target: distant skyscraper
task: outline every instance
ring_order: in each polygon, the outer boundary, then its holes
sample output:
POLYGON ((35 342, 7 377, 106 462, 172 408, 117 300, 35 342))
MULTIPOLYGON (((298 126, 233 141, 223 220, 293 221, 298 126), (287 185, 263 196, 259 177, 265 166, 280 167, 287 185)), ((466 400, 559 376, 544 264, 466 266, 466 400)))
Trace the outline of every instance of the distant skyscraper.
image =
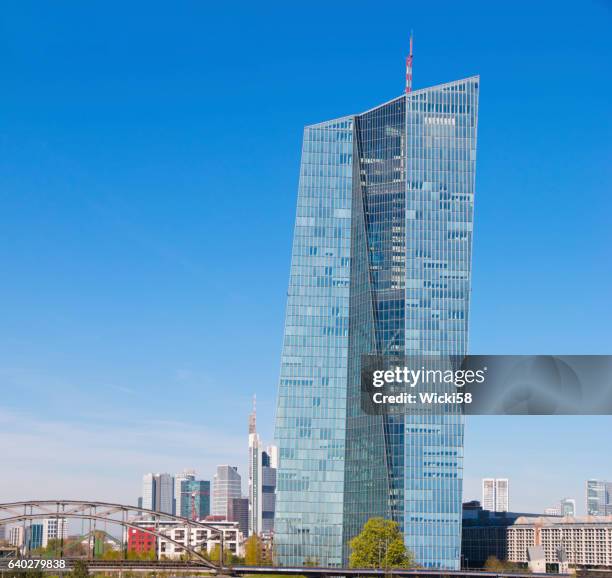
POLYGON ((562 516, 567 516, 576 517, 576 500, 569 498, 563 498, 560 503, 560 510, 562 516))
POLYGON ((276 471, 278 459, 278 452, 276 446, 269 446, 264 450, 259 436, 256 431, 256 413, 254 404, 253 411, 249 417, 249 469, 248 492, 248 506, 249 512, 248 535, 267 533, 271 533, 274 528, 275 496, 276 484, 276 471))
POLYGON ((491 478, 483 478, 482 481, 482 500, 481 500, 483 509, 489 511, 495 511, 495 479, 491 478))
POLYGON ((241 487, 241 478, 235 466, 223 465, 219 465, 213 480, 213 486, 212 515, 228 517, 228 501, 233 498, 240 498, 242 494, 241 487))
POLYGON ((499 512, 504 512, 509 510, 509 480, 507 479, 484 478, 482 481, 482 506, 484 510, 499 512))
POLYGON ((146 509, 150 509, 170 514, 174 514, 174 479, 170 474, 164 473, 158 474, 148 473, 143 476, 142 501, 142 507, 146 509))
POLYGON ((612 515, 612 482, 600 480, 588 480, 586 483, 586 509, 588 515, 599 516, 612 515))
POLYGON ((376 516, 396 520, 420 566, 459 569, 462 507, 463 417, 457 411, 442 415, 366 415, 361 408, 360 370, 362 354, 396 354, 443 356, 467 354, 479 78, 475 76, 426 89, 412 90, 412 57, 407 75, 410 91, 370 110, 305 127, 281 365, 275 434, 279 452, 274 544, 280 565, 301 565, 309 560, 323 566, 341 566, 347 562, 349 542, 370 518, 376 516))
POLYGON ((144 509, 155 510, 155 493, 156 487, 155 474, 151 473, 143 475, 142 495, 140 499, 144 509))
POLYGON ((228 516, 228 520, 238 522, 240 530, 245 538, 248 534, 249 512, 249 507, 248 498, 233 498, 229 501, 228 516))
POLYGON ((172 514, 174 511, 174 478, 169 474, 163 473, 156 476, 156 510, 162 512, 172 514))
POLYGON ((196 480, 195 470, 191 469, 184 469, 183 472, 175 474, 174 479, 174 513, 180 517, 183 510, 182 497, 182 482, 185 481, 196 480))
POLYGON ((209 481, 195 480, 184 480, 181 482, 180 501, 182 509, 177 515, 194 520, 201 520, 210 514, 210 497, 211 490, 209 481))
POLYGON ((495 510, 498 512, 505 512, 509 510, 509 479, 496 479, 496 498, 495 502, 496 506, 495 510))

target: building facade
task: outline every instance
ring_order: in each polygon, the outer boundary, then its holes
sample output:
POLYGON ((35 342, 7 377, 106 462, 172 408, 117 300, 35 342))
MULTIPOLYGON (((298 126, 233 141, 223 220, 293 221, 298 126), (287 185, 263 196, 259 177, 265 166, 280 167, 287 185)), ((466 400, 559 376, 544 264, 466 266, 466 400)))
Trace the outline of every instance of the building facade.
POLYGON ((34 523, 27 528, 27 543, 28 541, 27 549, 30 551, 34 550, 43 546, 44 524, 34 523))
POLYGON ((370 517, 380 516, 397 521, 417 562, 426 567, 457 569, 460 565, 463 421, 459 414, 429 416, 367 415, 361 410, 360 367, 362 354, 459 355, 466 354, 470 280, 479 77, 470 78, 411 92, 364 113, 305 127, 278 396, 276 437, 279 453, 275 526, 275 555, 280 565, 299 565, 310 562, 325 566, 343 566, 349 557, 348 544, 370 517))
POLYGON ((157 511, 172 514, 174 513, 174 478, 169 474, 164 473, 156 475, 156 500, 155 502, 157 511))
POLYGON ((557 518, 559 517, 518 518, 512 526, 508 528, 508 561, 518 563, 528 563, 528 549, 535 546, 541 546, 545 552, 546 564, 558 564, 561 550, 570 566, 585 566, 595 568, 612 568, 612 515, 598 519, 591 517, 557 518))
POLYGON ((142 508, 151 510, 155 510, 155 491, 156 489, 155 474, 151 473, 143 475, 142 488, 142 494, 139 500, 142 508))
POLYGON ((219 465, 213 480, 213 488, 212 511, 212 516, 221 516, 228 520, 228 507, 229 501, 233 498, 240 498, 242 494, 241 487, 241 477, 237 470, 237 466, 219 465))
POLYGON ((243 548, 244 538, 238 527, 238 523, 224 520, 206 520, 210 528, 189 527, 171 520, 156 520, 141 519, 130 521, 134 528, 129 528, 127 538, 128 550, 143 553, 152 553, 157 547, 157 556, 161 559, 177 559, 186 553, 185 546, 197 551, 205 548, 209 554, 220 543, 220 534, 222 532, 225 550, 240 556, 244 554, 243 548), (147 529, 155 529, 163 535, 157 538, 143 531, 147 529), (167 537, 179 543, 175 544, 162 536, 167 537))
POLYGON ((509 480, 505 478, 484 478, 482 481, 482 505, 484 510, 499 512, 505 512, 509 510, 509 480))
POLYGON ((255 397, 253 410, 249 416, 248 463, 248 535, 268 533, 273 532, 274 525, 276 478, 278 458, 278 451, 276 446, 269 446, 264 449, 256 427, 256 420, 255 397))
MULTIPOLYGON (((182 472, 175 474, 174 479, 174 514, 178 516, 183 516, 182 512, 187 510, 182 506, 184 497, 182 491, 182 481, 192 481, 196 479, 196 474, 194 469, 186 469, 182 472)), ((189 499, 187 503, 191 503, 189 499)))
POLYGON ((239 556, 244 556, 244 537, 240 531, 237 522, 224 521, 209 522, 215 529, 191 528, 179 525, 175 525, 163 530, 163 534, 180 544, 178 545, 162 537, 158 538, 158 554, 161 559, 165 558, 174 559, 180 558, 185 552, 184 545, 196 550, 205 549, 210 554, 216 546, 220 546, 220 538, 219 531, 222 532, 224 551, 239 556))
POLYGON ((155 535, 154 535, 144 530, 154 531, 155 527, 154 522, 150 522, 151 525, 142 526, 142 529, 132 527, 127 529, 127 551, 139 554, 156 554, 157 541, 155 535))
POLYGON ((277 464, 278 453, 275 446, 269 446, 265 449, 262 448, 261 441, 257 433, 250 433, 249 438, 249 487, 248 502, 249 514, 248 535, 273 532, 274 526, 275 499, 277 464))
POLYGON ((9 536, 8 540, 10 545, 23 549, 25 544, 25 531, 24 526, 15 526, 10 528, 9 532, 9 536))
POLYGON ((508 560, 508 529, 520 517, 536 518, 540 514, 532 514, 509 512, 505 511, 501 512, 490 511, 483 509, 478 501, 463 503, 461 563, 462 568, 469 569, 483 568, 488 558, 493 556, 500 560, 508 560))
POLYGON ((158 474, 148 473, 143 476, 142 495, 142 508, 149 509, 169 514, 174 514, 175 510, 174 489, 174 477, 167 473, 162 473, 158 474))
POLYGON ((65 518, 57 518, 48 518, 43 520, 42 541, 42 547, 46 547, 50 540, 66 539, 68 535, 68 520, 65 518))
POLYGON ((571 498, 563 498, 560 502, 561 515, 565 517, 572 517, 576 516, 576 501, 571 498))
POLYGON ((586 510, 588 515, 597 516, 603 516, 612 515, 612 482, 600 480, 588 480, 586 483, 586 510))
POLYGON ((228 515, 228 520, 233 521, 238 523, 240 531, 245 537, 248 536, 249 524, 249 502, 248 498, 233 498, 229 500, 228 515))
POLYGON ((192 520, 201 520, 210 515, 210 482, 202 480, 193 480, 190 479, 181 481, 180 497, 181 511, 176 514, 192 520))

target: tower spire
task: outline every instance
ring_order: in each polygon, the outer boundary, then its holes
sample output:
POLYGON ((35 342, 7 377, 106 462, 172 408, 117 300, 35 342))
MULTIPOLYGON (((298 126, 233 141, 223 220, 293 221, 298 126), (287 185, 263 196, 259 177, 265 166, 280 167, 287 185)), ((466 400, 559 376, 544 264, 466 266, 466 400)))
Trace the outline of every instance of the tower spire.
POLYGON ((411 30, 410 39, 410 49, 409 54, 406 58, 406 84, 405 91, 408 95, 412 90, 412 76, 413 54, 413 34, 411 30))
POLYGON ((253 395, 253 406, 252 411, 249 415, 249 434, 254 433, 256 433, 256 395, 253 395))

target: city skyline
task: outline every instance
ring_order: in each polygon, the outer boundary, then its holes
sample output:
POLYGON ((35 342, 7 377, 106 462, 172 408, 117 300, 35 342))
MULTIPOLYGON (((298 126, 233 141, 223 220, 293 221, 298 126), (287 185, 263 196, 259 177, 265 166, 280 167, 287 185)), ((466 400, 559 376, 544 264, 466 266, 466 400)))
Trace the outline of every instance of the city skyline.
MULTIPOLYGON (((6 395, 0 413, 0 432, 8 447, 4 460, 14 466, 0 482, 0 495, 6 498, 79 497, 134 503, 143 472, 176 472, 191 466, 211 481, 217 464, 237 464, 244 481, 247 470, 243 431, 252 393, 257 392, 261 437, 271 441, 301 132, 305 124, 367 109, 401 92, 409 29, 415 28, 414 90, 480 72, 483 92, 479 160, 470 351, 476 353, 609 353, 610 312, 600 307, 612 284, 609 272, 601 269, 611 242, 607 217, 611 203, 599 183, 608 181, 609 122, 601 73, 612 54, 607 34, 611 12, 601 3, 591 2, 580 10, 555 2, 505 13, 499 28, 488 29, 483 22, 498 11, 482 2, 447 10, 453 23, 434 22, 425 8, 397 6, 394 22, 373 10, 373 39, 368 47, 355 45, 351 30, 360 20, 346 5, 325 9, 334 34, 324 34, 315 48, 308 41, 320 23, 315 10, 301 15, 290 31, 245 5, 237 23, 240 35, 201 34, 202 23, 213 21, 218 31, 236 23, 236 16, 219 8, 211 14, 191 3, 171 14, 151 9, 149 27, 139 27, 141 13, 127 7, 121 22, 88 9, 8 7, 2 57, 12 86, 1 97, 6 116, 0 143, 3 161, 0 184, 5 202, 0 225, 8 239, 0 255, 8 280, 0 289, 6 316, 0 335, 0 382, 6 395), (75 23, 81 17, 93 24, 85 35, 75 23), (172 50, 157 44, 169 29, 172 50), (249 279, 249 292, 238 289, 237 278, 249 279), (583 282, 597 274, 597 285, 583 282), (169 395, 180 389, 182 401, 169 395), (245 357, 236 365, 235 350, 245 357), (574 118, 567 127, 558 119, 574 118)), ((577 511, 584 513, 584 485, 587 478, 612 479, 612 466, 601 463, 595 447, 612 425, 610 417, 522 418, 466 418, 464 500, 479 498, 481 477, 509 477, 512 481, 512 504, 523 511, 542 510, 563 495, 577 498, 577 511), (538 488, 529 487, 534 463, 538 464, 538 488), (570 455, 575 465, 568 473, 563 461, 570 455)))

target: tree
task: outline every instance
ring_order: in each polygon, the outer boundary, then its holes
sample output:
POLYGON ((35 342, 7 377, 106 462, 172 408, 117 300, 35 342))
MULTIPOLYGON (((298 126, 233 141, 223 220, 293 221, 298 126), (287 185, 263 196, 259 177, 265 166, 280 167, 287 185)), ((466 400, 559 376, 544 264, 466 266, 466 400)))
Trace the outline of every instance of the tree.
POLYGON ((519 565, 515 564, 511 562, 499 560, 496 556, 489 556, 486 561, 484 568, 489 571, 498 573, 505 572, 525 572, 525 568, 519 565))
POLYGON ((351 550, 349 564, 351 568, 406 568, 413 567, 415 563, 413 554, 406 549, 402 535, 396 522, 382 518, 370 518, 364 526, 360 534, 351 540, 349 545, 351 550))
POLYGON ((210 551, 208 555, 209 560, 214 563, 219 563, 221 555, 221 551, 220 544, 216 543, 210 551))
POLYGON ((245 544, 245 564, 249 566, 267 565, 272 564, 272 553, 270 547, 266 545, 259 535, 253 534, 247 540, 245 544))
POLYGON ((247 539, 245 546, 245 564, 249 566, 256 566, 261 564, 261 557, 262 546, 261 541, 258 535, 254 534, 247 539))

